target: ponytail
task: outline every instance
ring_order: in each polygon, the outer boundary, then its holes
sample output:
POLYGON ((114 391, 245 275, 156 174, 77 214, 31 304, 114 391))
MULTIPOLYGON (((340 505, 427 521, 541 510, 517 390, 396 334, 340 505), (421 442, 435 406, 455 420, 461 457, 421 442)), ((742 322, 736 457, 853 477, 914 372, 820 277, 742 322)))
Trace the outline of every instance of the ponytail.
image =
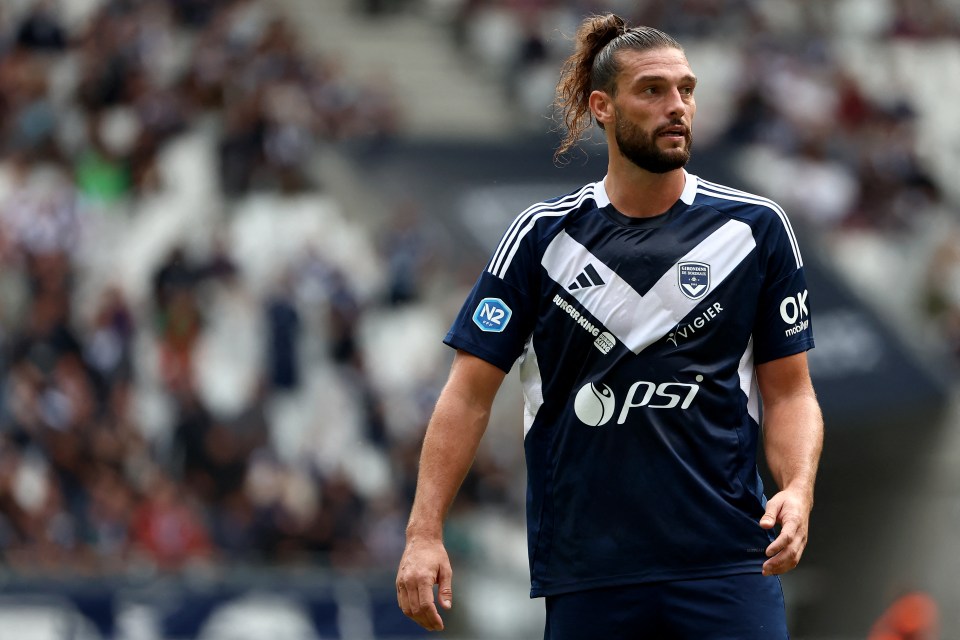
POLYGON ((602 90, 615 97, 617 87, 616 83, 620 68, 616 55, 621 49, 643 51, 664 48, 674 48, 683 50, 680 44, 669 35, 651 27, 642 26, 629 28, 621 17, 614 14, 588 16, 581 24, 575 36, 575 50, 563 64, 556 92, 554 107, 559 112, 566 134, 554 155, 555 161, 574 147, 582 138, 591 121, 589 98, 593 90, 602 90))

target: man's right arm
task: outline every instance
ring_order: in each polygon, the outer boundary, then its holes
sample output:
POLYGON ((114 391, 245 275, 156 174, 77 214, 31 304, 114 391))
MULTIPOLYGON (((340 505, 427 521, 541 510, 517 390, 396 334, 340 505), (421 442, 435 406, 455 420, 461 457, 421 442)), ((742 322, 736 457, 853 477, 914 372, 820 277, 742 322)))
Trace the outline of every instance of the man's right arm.
POLYGON ((443 522, 450 506, 473 461, 482 436, 487 426, 494 398, 505 376, 503 370, 477 357, 459 350, 452 365, 449 378, 439 398, 425 435, 420 461, 416 494, 407 529, 407 541, 397 575, 398 604, 406 615, 428 630, 442 630, 444 625, 434 601, 433 585, 438 583, 440 604, 448 610, 452 605, 452 571, 442 538, 443 522))

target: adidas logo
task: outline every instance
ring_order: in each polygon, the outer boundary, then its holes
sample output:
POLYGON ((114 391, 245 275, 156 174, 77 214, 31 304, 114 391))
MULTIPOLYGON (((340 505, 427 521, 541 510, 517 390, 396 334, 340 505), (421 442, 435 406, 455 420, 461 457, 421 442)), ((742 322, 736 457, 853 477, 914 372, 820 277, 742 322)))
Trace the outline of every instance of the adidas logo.
POLYGON ((568 285, 568 290, 573 291, 584 288, 604 285, 605 282, 592 264, 588 264, 579 274, 574 281, 568 285))

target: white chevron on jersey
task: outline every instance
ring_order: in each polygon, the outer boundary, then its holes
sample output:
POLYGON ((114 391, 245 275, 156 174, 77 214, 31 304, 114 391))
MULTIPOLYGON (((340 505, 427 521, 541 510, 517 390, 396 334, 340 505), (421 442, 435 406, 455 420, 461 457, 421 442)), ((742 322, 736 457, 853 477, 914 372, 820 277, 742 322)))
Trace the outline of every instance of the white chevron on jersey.
POLYGON ((737 220, 730 220, 708 236, 667 270, 647 293, 642 296, 586 248, 563 231, 555 237, 544 253, 542 264, 551 278, 562 286, 574 280, 586 264, 592 264, 607 284, 603 287, 581 288, 567 293, 575 298, 628 348, 637 354, 666 335, 699 304, 699 300, 691 300, 680 291, 676 274, 677 263, 689 261, 708 263, 711 269, 711 287, 716 289, 756 247, 751 228, 746 224, 737 220))
POLYGON ((803 261, 795 235, 786 213, 776 202, 760 196, 700 179, 698 187, 699 192, 712 197, 764 206, 774 211, 780 219, 788 236, 798 269, 803 266, 803 261))

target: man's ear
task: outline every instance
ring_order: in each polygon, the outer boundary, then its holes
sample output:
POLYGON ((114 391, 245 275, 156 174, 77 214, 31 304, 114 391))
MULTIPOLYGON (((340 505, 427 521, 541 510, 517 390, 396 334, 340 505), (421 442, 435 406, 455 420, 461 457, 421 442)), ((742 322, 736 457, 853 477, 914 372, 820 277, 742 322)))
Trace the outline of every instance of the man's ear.
POLYGON ((612 124, 615 120, 615 111, 613 101, 610 95, 603 91, 595 90, 589 95, 589 106, 593 116, 602 128, 606 124, 612 124))

